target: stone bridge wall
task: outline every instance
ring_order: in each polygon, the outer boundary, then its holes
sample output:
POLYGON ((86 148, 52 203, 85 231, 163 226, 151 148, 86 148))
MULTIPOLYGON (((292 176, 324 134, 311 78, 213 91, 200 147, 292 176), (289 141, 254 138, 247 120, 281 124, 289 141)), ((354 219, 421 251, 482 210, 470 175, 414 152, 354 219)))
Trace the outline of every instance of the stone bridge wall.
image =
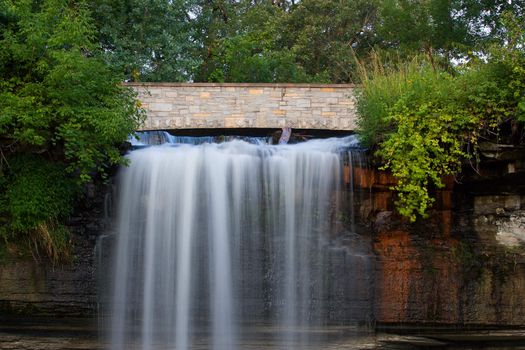
POLYGON ((343 130, 354 130, 356 126, 355 95, 353 85, 273 84, 250 84, 178 83, 130 83, 129 85, 138 91, 142 106, 146 109, 148 117, 141 130, 161 130, 215 128, 276 128, 289 127, 299 129, 343 130))

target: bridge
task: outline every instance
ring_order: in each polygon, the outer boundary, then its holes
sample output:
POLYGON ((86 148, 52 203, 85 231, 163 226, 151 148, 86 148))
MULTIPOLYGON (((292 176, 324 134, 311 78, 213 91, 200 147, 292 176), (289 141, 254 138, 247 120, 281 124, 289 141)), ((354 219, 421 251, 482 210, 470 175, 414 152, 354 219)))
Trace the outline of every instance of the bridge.
POLYGON ((140 131, 152 130, 257 128, 284 128, 350 131, 356 129, 355 86, 347 84, 271 84, 249 83, 129 83, 127 85, 135 89, 142 104, 147 113, 147 119, 140 131))

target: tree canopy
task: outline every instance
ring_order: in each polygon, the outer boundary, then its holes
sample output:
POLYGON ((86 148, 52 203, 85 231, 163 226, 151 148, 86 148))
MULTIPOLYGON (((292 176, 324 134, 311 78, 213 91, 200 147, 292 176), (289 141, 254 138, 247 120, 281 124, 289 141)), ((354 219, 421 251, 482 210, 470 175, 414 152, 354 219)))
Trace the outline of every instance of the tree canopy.
POLYGON ((103 171, 105 166, 122 162, 118 147, 140 124, 142 115, 132 90, 123 87, 120 75, 100 58, 93 22, 85 2, 73 0, 19 1, 2 0, 0 20, 0 109, 0 198, 0 218, 3 222, 0 233, 5 239, 25 234, 46 247, 53 246, 53 232, 64 232, 58 225, 59 221, 70 213, 75 191, 97 171, 103 171))
POLYGON ((525 4, 521 1, 491 0, 374 0, 370 1, 306 0, 297 1, 281 0, 96 0, 89 3, 95 20, 97 41, 103 48, 104 58, 126 75, 128 80, 153 81, 283 82, 359 82, 354 56, 365 57, 373 50, 380 50, 408 58, 414 54, 423 52, 436 64, 449 67, 454 60, 464 59, 473 53, 483 56, 493 42, 502 44, 505 39, 505 31, 500 19, 505 11, 514 13, 517 18, 525 16, 525 4))
POLYGON ((195 40, 197 28, 192 26, 191 14, 194 9, 191 1, 181 0, 166 1, 152 0, 96 0, 88 2, 97 28, 94 33, 101 48, 104 59, 131 80, 154 81, 188 81, 198 62, 197 48, 195 40))
POLYGON ((133 91, 123 86, 122 81, 213 82, 290 82, 363 83, 363 92, 359 97, 360 131, 363 141, 373 144, 381 161, 398 179, 400 213, 412 219, 424 214, 432 202, 429 189, 442 186, 441 177, 459 170, 461 159, 469 156, 465 147, 472 144, 488 130, 494 131, 503 123, 521 124, 525 118, 524 27, 525 5, 523 1, 489 0, 206 0, 0 0, 0 233, 4 241, 17 237, 31 241, 56 259, 68 238, 61 221, 69 214, 82 185, 110 165, 122 163, 118 147, 144 118, 133 91))

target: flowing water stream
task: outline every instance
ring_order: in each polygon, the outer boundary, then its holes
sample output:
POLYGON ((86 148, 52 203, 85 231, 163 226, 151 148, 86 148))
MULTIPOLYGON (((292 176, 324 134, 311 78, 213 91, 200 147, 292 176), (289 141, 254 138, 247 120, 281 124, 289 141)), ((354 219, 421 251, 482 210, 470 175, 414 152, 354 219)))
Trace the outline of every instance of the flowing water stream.
POLYGON ((324 339, 323 327, 330 323, 363 322, 370 317, 371 302, 365 300, 356 305, 352 300, 367 299, 370 287, 365 277, 373 270, 367 246, 351 232, 355 224, 346 202, 354 197, 353 191, 348 195, 343 185, 343 166, 351 160, 360 159, 354 136, 310 141, 298 144, 271 146, 258 139, 252 143, 241 140, 213 143, 209 139, 175 140, 163 135, 163 145, 143 148, 129 153, 130 166, 122 171, 119 181, 118 228, 115 256, 111 307, 110 349, 185 349, 201 348, 217 350, 241 349, 254 328, 262 329, 274 348, 297 349, 309 347, 324 339), (341 238, 354 243, 341 245, 341 238))
MULTIPOLYGON (((175 138, 165 132, 142 136, 129 156, 131 166, 123 168, 119 176, 117 233, 100 236, 97 247, 98 272, 103 292, 99 294, 99 319, 27 318, 10 319, 0 322, 0 349, 62 350, 129 349, 144 350, 191 349, 274 350, 278 349, 327 350, 420 350, 428 349, 459 350, 516 350, 525 348, 525 332, 521 326, 514 329, 479 329, 458 325, 440 326, 396 324, 391 327, 363 327, 375 319, 374 314, 387 300, 373 300, 381 283, 381 260, 376 266, 370 238, 355 217, 354 211, 363 210, 372 197, 366 188, 367 178, 362 171, 366 164, 352 137, 311 141, 299 144, 274 146, 267 145, 264 139, 220 140, 213 137, 175 138), (109 287, 104 279, 109 260, 112 264, 109 287)), ((112 195, 106 197, 107 217, 113 217, 112 195)), ((392 261, 402 265, 406 260, 392 261)))

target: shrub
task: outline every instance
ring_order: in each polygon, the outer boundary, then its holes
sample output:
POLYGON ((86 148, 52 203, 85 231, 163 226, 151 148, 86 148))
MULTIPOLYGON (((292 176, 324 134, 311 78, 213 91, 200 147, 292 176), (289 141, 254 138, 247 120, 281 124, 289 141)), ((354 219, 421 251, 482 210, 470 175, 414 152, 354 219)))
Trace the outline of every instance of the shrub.
POLYGON ((8 225, 2 226, 2 234, 5 240, 15 239, 27 242, 33 248, 33 253, 43 252, 55 261, 69 257, 69 232, 59 223, 71 213, 73 202, 77 188, 75 180, 65 172, 66 165, 48 161, 38 155, 17 155, 9 159, 10 169, 7 175, 8 185, 2 199, 3 217, 8 218, 8 225))
MULTIPOLYGON (((460 170, 463 159, 472 156, 466 151, 475 152, 479 138, 495 135, 500 138, 499 129, 503 123, 513 124, 512 130, 521 130, 520 122, 525 121, 525 43, 523 33, 515 23, 512 15, 507 17, 510 38, 507 47, 492 47, 487 61, 474 59, 463 67, 457 67, 457 72, 442 71, 424 59, 416 58, 409 62, 393 65, 386 69, 375 55, 368 70, 361 64, 363 88, 358 97, 359 132, 364 143, 377 149, 376 154, 383 163, 382 169, 389 169, 399 182, 393 188, 398 194, 396 205, 399 212, 413 221, 419 216, 424 216, 434 200, 429 193, 430 189, 443 187, 442 178, 460 170)), ((511 134, 508 140, 516 140, 511 134)))

